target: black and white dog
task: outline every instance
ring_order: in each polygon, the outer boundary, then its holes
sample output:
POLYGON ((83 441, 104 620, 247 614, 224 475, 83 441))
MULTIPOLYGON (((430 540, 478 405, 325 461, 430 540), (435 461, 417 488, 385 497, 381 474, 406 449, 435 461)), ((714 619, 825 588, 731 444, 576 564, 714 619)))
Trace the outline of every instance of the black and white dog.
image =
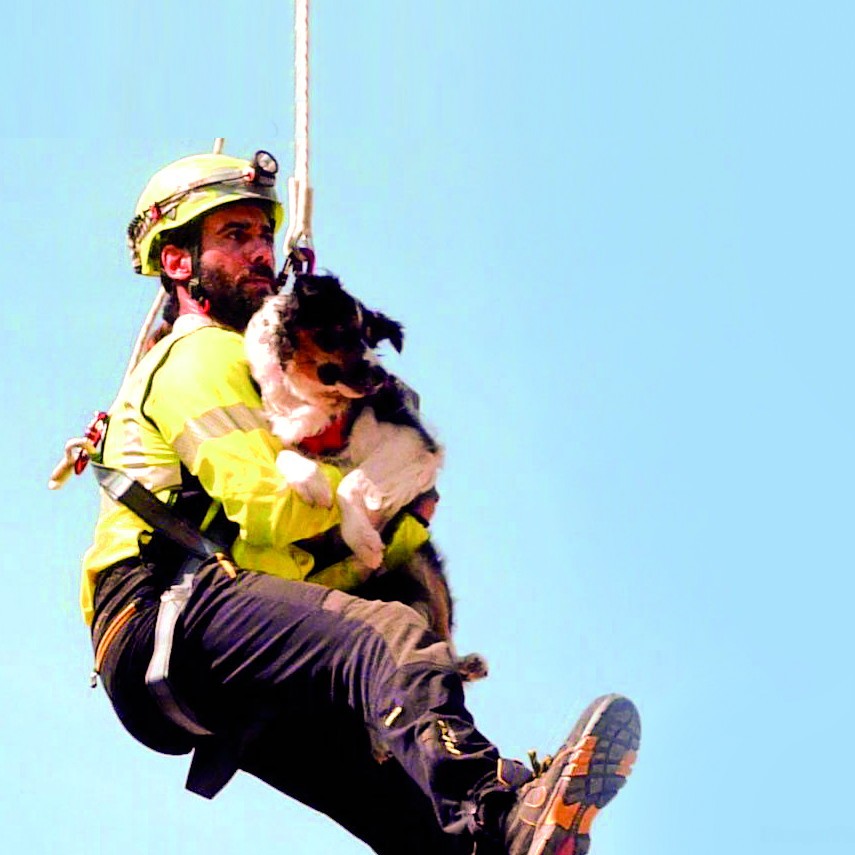
MULTIPOLYGON (((420 419, 415 394, 381 365, 375 349, 386 340, 400 353, 403 345, 403 326, 382 313, 371 310, 344 290, 336 276, 299 274, 290 289, 268 298, 250 322, 245 336, 248 359, 273 430, 285 445, 276 462, 288 482, 308 502, 329 507, 334 499, 315 458, 328 459, 347 470, 334 496, 341 512, 341 537, 366 570, 364 583, 355 593, 369 598, 403 601, 423 614, 434 631, 450 643, 453 618, 451 597, 441 559, 428 541, 404 568, 387 573, 381 568, 384 546, 379 530, 415 500, 432 491, 443 459, 442 449, 420 419)), ((486 675, 486 663, 475 654, 460 661, 460 670, 468 680, 486 675)))

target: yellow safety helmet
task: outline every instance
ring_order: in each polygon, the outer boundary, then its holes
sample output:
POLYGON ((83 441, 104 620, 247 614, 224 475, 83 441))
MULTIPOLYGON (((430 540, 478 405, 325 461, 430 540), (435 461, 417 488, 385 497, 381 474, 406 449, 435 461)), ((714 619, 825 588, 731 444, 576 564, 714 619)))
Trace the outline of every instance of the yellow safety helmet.
POLYGON ((268 206, 276 229, 281 225, 285 215, 274 190, 278 164, 274 157, 266 151, 257 151, 251 161, 216 153, 199 154, 183 158, 163 168, 152 177, 137 202, 134 217, 128 227, 128 243, 135 272, 145 275, 159 275, 161 271, 160 254, 165 234, 221 206, 240 201, 258 201, 268 206))

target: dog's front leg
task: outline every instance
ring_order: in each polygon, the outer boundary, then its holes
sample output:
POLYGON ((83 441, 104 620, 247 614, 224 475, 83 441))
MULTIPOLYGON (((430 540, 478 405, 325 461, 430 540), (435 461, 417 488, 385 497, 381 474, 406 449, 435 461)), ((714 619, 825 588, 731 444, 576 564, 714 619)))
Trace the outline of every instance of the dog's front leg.
POLYGON ((337 490, 337 496, 341 517, 341 535, 358 559, 370 569, 377 569, 382 562, 384 549, 382 539, 369 517, 369 511, 379 511, 378 507, 370 507, 366 500, 367 489, 372 486, 361 470, 357 469, 347 474, 341 481, 337 490))
POLYGON ((288 483, 307 503, 328 508, 332 505, 332 492, 329 482, 316 462, 292 450, 285 449, 279 453, 276 461, 277 467, 288 483))

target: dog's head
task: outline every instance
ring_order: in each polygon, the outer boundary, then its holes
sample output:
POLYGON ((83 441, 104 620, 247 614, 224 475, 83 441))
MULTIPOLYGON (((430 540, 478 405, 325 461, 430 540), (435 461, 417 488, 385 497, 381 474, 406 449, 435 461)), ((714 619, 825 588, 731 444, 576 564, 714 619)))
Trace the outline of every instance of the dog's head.
POLYGON ((340 281, 332 275, 301 274, 296 277, 293 289, 282 298, 279 329, 277 333, 278 353, 284 368, 290 364, 289 372, 300 374, 346 397, 354 398, 372 394, 386 383, 389 375, 380 364, 374 351, 382 341, 389 341, 399 353, 403 345, 403 325, 381 313, 370 310, 341 287, 340 281))

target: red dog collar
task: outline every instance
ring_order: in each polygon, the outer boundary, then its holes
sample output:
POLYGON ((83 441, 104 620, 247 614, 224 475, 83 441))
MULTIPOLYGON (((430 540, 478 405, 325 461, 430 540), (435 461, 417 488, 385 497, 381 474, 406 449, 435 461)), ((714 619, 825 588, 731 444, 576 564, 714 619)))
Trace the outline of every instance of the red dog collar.
POLYGON ((341 451, 347 443, 347 419, 343 416, 338 416, 324 430, 319 433, 301 440, 298 447, 307 454, 315 456, 321 456, 341 451))

